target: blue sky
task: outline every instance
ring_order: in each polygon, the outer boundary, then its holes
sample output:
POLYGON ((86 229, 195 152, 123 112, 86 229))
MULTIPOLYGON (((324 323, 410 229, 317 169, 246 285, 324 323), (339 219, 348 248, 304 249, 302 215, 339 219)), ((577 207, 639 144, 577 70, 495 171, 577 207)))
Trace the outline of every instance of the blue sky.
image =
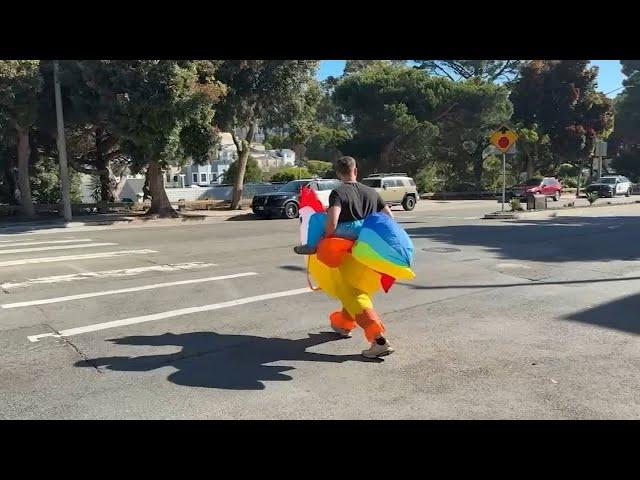
MULTIPOLYGON (((591 60, 592 64, 599 67, 598 86, 599 90, 605 93, 610 92, 622 86, 622 82, 624 77, 621 71, 619 60, 591 60)), ((318 74, 318 78, 323 79, 329 76, 340 76, 343 72, 346 60, 322 60, 318 74)), ((617 90, 608 96, 614 97, 621 91, 617 90)))

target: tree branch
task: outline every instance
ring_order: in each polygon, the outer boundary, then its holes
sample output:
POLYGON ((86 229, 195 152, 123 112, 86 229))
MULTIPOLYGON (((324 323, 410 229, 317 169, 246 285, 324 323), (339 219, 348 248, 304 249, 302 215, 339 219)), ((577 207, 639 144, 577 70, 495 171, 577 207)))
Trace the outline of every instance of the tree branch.
POLYGON ((100 170, 93 168, 94 169, 84 167, 75 161, 73 158, 69 157, 68 160, 69 165, 75 170, 81 173, 84 173, 90 175, 98 175, 102 174, 107 173, 107 170, 100 170))

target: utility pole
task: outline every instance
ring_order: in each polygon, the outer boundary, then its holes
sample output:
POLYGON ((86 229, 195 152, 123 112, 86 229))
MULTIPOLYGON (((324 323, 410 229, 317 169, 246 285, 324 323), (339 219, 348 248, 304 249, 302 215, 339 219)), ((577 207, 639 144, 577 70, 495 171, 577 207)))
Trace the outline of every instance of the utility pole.
POLYGON ((63 115, 59 77, 59 68, 58 61, 54 60, 53 64, 54 80, 55 103, 56 107, 57 131, 57 144, 59 156, 60 172, 61 192, 63 212, 63 216, 66 222, 72 221, 72 215, 70 197, 69 175, 67 161, 66 146, 63 115))

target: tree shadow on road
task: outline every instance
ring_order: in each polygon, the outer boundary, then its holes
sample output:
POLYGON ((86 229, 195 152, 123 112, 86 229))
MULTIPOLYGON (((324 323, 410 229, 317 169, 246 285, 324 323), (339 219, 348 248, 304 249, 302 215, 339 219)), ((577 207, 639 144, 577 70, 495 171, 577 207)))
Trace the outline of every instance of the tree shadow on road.
POLYGON ((637 335, 640 334, 640 319, 638 313, 640 310, 640 294, 633 295, 614 300, 580 312, 563 317, 564 319, 632 333, 637 335))
POLYGON ((511 222, 488 223, 484 225, 463 225, 420 227, 406 227, 407 234, 415 240, 423 238, 450 245, 483 247, 505 259, 516 259, 555 263, 588 261, 631 260, 640 259, 640 250, 632 239, 640 235, 640 216, 626 217, 561 217, 550 220, 535 220, 511 222))
POLYGON ((308 352, 308 348, 341 339, 332 333, 309 334, 307 338, 293 340, 244 335, 219 334, 212 332, 191 332, 180 334, 167 333, 154 336, 133 336, 108 340, 119 345, 152 346, 175 346, 182 347, 182 351, 175 353, 129 357, 123 356, 98 358, 77 362, 74 366, 81 367, 105 368, 115 371, 142 372, 151 371, 169 366, 178 370, 168 375, 168 380, 176 384, 186 386, 238 390, 264 390, 266 381, 292 381, 292 377, 283 373, 295 368, 287 365, 265 365, 273 362, 300 361, 338 363, 349 361, 371 362, 360 355, 332 355, 308 352))

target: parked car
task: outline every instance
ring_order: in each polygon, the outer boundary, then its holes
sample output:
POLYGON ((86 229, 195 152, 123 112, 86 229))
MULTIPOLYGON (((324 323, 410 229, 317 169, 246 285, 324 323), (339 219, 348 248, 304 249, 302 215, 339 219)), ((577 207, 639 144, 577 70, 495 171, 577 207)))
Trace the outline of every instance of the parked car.
POLYGON ((599 194, 599 196, 611 197, 611 198, 617 195, 624 195, 628 197, 632 194, 633 184, 629 179, 623 176, 618 175, 616 176, 605 176, 600 178, 595 182, 587 186, 585 190, 586 193, 590 193, 595 192, 599 194))
POLYGON ((410 211, 414 209, 419 197, 416 185, 414 180, 403 173, 389 173, 387 174, 373 174, 362 180, 362 183, 377 190, 386 204, 390 206, 401 205, 405 210, 410 211))
POLYGON ((274 191, 254 196, 251 205, 252 210, 255 215, 266 218, 277 217, 283 217, 291 219, 298 217, 299 209, 300 193, 302 186, 307 186, 316 191, 319 198, 324 207, 328 209, 329 196, 332 190, 338 187, 342 183, 338 180, 332 179, 304 179, 291 181, 281 186, 274 191))
POLYGON ((507 193, 507 199, 516 198, 524 200, 527 196, 535 194, 544 195, 548 197, 552 197, 554 201, 558 201, 562 197, 563 186, 556 178, 550 177, 545 177, 543 178, 531 178, 520 184, 513 186, 507 193))

